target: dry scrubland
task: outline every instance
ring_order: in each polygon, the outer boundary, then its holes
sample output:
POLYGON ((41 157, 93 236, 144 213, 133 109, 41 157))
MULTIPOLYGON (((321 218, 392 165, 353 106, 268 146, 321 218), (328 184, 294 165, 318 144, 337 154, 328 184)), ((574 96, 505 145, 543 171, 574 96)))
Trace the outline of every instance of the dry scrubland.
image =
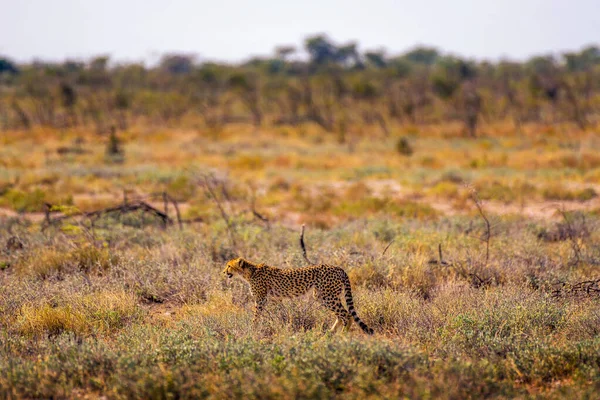
MULTIPOLYGON (((596 398, 600 387, 600 312, 597 282, 581 283, 600 278, 599 220, 600 138, 592 128, 583 133, 566 126, 527 125, 518 133, 510 126, 483 126, 481 139, 461 138, 461 126, 404 127, 387 137, 350 136, 342 143, 311 125, 293 129, 265 129, 258 133, 245 126, 229 126, 218 138, 191 130, 134 128, 118 133, 125 155, 116 161, 105 154, 107 137, 76 130, 35 129, 27 133, 4 131, 0 151, 0 389, 2 397, 217 398, 393 398, 404 397, 445 398, 596 398), (309 259, 344 266, 352 280, 358 315, 377 332, 369 338, 356 328, 348 334, 324 335, 335 319, 309 296, 295 301, 271 302, 259 330, 251 329, 251 295, 242 280, 226 280, 219 274, 228 258, 236 256, 289 268, 306 265, 297 241, 301 224, 305 224, 309 259), (120 204, 124 190, 131 199, 165 191, 178 201, 183 218, 197 222, 163 229, 162 222, 147 214, 105 215, 93 221, 75 217, 42 229, 44 201, 57 206, 66 215, 120 204), (483 212, 492 225, 487 261, 485 223, 470 196, 473 189, 483 201, 483 212), (74 147, 82 151, 56 151, 74 147)), ((149 202, 162 210, 160 197, 149 202)))

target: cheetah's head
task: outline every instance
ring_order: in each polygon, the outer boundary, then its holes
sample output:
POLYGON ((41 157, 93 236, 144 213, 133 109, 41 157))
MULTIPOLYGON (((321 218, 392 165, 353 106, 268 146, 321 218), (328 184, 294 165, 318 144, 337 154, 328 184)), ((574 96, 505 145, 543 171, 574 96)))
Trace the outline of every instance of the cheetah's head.
POLYGON ((232 278, 237 272, 237 274, 241 274, 243 275, 244 270, 246 267, 246 262, 243 258, 239 257, 229 261, 226 265, 225 269, 221 272, 224 274, 229 278, 232 278))

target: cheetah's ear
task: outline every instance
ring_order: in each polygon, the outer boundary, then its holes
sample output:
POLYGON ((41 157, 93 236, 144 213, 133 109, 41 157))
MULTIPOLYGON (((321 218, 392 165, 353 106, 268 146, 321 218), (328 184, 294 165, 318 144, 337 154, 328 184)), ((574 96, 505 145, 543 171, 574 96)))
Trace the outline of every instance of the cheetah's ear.
POLYGON ((247 262, 244 258, 240 257, 239 257, 237 261, 237 263, 240 268, 245 269, 247 266, 247 262))

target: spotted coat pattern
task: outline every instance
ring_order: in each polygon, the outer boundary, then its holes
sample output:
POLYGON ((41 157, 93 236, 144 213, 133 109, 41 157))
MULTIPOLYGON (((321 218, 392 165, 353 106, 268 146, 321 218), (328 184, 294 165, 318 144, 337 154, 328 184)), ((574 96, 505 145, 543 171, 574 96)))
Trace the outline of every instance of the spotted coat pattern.
POLYGON ((284 269, 268 266, 264 264, 256 264, 239 257, 229 261, 223 271, 230 279, 237 273, 250 283, 251 290, 256 302, 255 314, 254 318, 255 322, 262 311, 269 297, 295 297, 307 293, 311 288, 315 289, 317 299, 327 308, 334 312, 337 318, 332 330, 341 322, 347 330, 353 318, 363 331, 369 334, 373 334, 373 330, 366 325, 358 316, 354 308, 350 282, 347 274, 342 268, 323 264, 294 269, 284 269), (341 293, 345 291, 345 298, 348 310, 343 305, 340 298, 341 293))

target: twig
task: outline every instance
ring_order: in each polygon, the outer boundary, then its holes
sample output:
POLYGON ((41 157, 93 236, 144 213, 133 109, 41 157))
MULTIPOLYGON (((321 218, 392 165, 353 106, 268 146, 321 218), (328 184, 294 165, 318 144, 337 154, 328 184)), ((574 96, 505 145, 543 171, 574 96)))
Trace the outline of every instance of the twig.
POLYGON ((255 206, 256 200, 254 189, 251 186, 251 211, 254 217, 265 223, 267 227, 267 229, 270 229, 270 223, 269 219, 264 216, 257 211, 255 206))
POLYGON ((570 265, 578 265, 580 262, 582 257, 581 252, 581 248, 574 233, 574 229, 571 222, 568 217, 568 213, 563 206, 556 209, 562 216, 564 220, 567 227, 566 233, 574 253, 575 259, 571 261, 570 265))
POLYGON ((441 243, 438 244, 438 248, 439 264, 442 265, 452 265, 452 263, 444 260, 443 261, 442 245, 441 243))
MULTIPOLYGON (((207 175, 203 175, 204 185, 209 195, 213 200, 216 204, 224 221, 226 224, 230 240, 233 246, 233 247, 237 247, 235 239, 233 224, 231 222, 218 197, 212 188, 212 184, 209 180, 207 175)), ((224 196, 226 192, 223 190, 224 196)))
POLYGON ((303 257, 308 264, 314 264, 308 259, 307 254, 304 239, 305 226, 303 223, 302 227, 299 242, 300 240, 300 244, 302 251, 303 257))
POLYGON ((394 241, 394 239, 392 239, 387 245, 384 249, 381 255, 381 257, 383 257, 387 251, 394 241))
POLYGON ((259 213, 253 208, 252 210, 252 214, 258 219, 267 224, 267 227, 270 228, 270 223, 269 219, 265 217, 259 213))
POLYGON ((170 200, 173 205, 175 210, 179 228, 180 228, 181 231, 183 228, 183 223, 180 212, 179 208, 178 203, 174 198, 169 195, 165 193, 166 197, 165 206, 165 211, 167 208, 168 200, 170 200))
POLYGON ((44 203, 45 219, 45 223, 49 225, 51 224, 50 214, 52 207, 49 203, 44 203))
POLYGON ((485 234, 481 240, 486 243, 485 264, 487 264, 489 259, 489 248, 491 236, 491 225, 483 209, 481 201, 476 192, 474 188, 471 188, 470 191, 471 197, 482 219, 484 220, 486 229, 485 230, 485 234))
POLYGON ((203 223, 205 222, 204 218, 200 217, 194 217, 196 218, 186 219, 182 219, 180 222, 181 225, 186 224, 199 223, 203 223))
POLYGON ((450 266, 454 264, 453 263, 443 260, 442 245, 440 242, 438 245, 438 258, 437 260, 433 259, 429 259, 428 264, 434 264, 450 266))
POLYGON ((164 213, 168 215, 168 194, 165 192, 163 192, 162 195, 164 211, 164 213))

